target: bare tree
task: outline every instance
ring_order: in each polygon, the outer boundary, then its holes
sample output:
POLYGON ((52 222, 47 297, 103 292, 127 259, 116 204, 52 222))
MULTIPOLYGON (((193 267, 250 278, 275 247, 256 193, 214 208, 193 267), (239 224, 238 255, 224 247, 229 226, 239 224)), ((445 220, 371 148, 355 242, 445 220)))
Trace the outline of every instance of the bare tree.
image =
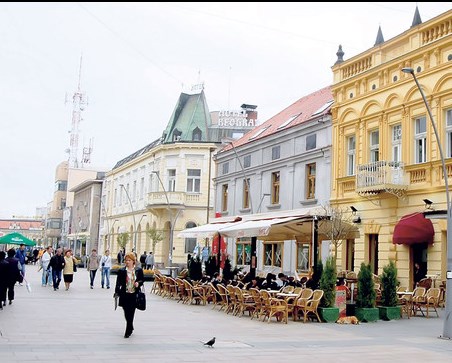
POLYGON ((322 232, 331 242, 334 247, 334 260, 336 263, 337 259, 338 250, 342 243, 344 239, 350 238, 357 230, 357 229, 353 222, 353 215, 349 212, 347 208, 343 207, 335 207, 328 204, 326 205, 322 205, 322 209, 329 222, 325 224, 324 228, 322 228, 322 232))

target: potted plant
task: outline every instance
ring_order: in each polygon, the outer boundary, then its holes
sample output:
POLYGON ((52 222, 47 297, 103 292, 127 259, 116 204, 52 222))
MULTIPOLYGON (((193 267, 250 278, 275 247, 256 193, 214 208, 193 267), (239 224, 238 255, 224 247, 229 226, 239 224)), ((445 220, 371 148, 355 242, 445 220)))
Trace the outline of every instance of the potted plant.
POLYGON ((361 265, 360 270, 358 276, 358 290, 356 302, 356 316, 360 321, 365 322, 371 322, 379 320, 379 310, 376 306, 376 294, 374 282, 370 264, 365 264, 364 261, 361 265))
POLYGON ((397 273, 397 269, 393 261, 390 261, 388 265, 383 268, 383 272, 380 279, 382 287, 382 306, 378 306, 380 319, 388 321, 389 320, 399 319, 401 316, 401 309, 398 305, 397 288, 398 284, 397 273))
POLYGON ((334 258, 332 256, 327 259, 321 275, 320 282, 320 289, 323 290, 324 294, 320 303, 319 311, 321 319, 326 322, 336 322, 339 317, 339 307, 335 307, 336 297, 336 286, 337 274, 335 262, 334 258))

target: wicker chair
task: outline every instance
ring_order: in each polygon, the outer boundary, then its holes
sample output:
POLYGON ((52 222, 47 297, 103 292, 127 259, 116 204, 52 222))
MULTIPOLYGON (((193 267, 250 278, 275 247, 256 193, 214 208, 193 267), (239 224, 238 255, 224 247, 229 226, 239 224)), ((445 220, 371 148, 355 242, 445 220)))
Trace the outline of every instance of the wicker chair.
POLYGON ((304 318, 303 322, 306 322, 309 315, 314 315, 317 319, 320 323, 321 322, 320 315, 319 317, 318 311, 318 307, 322 298, 324 294, 323 290, 318 289, 313 292, 312 298, 308 300, 306 304, 302 309, 303 316, 304 318))
POLYGON ((221 299, 221 304, 220 311, 224 309, 226 311, 228 310, 229 304, 228 292, 225 286, 221 284, 216 285, 218 292, 221 299))
POLYGON ((306 305, 307 301, 312 298, 313 292, 313 290, 309 288, 304 288, 306 289, 303 289, 301 294, 299 298, 294 302, 293 306, 292 317, 293 315, 293 320, 296 321, 298 317, 298 315, 306 305))
POLYGON ((236 313, 240 318, 247 311, 248 311, 250 318, 253 314, 253 313, 256 309, 256 305, 253 296, 245 293, 240 287, 236 286, 235 285, 234 290, 237 301, 237 309, 236 313))
POLYGON ((427 310, 426 311, 426 317, 429 318, 429 309, 433 309, 438 317, 439 317, 437 310, 439 306, 440 296, 441 292, 440 288, 431 287, 433 288, 428 289, 424 296, 416 301, 413 306, 415 315, 418 310, 425 316, 423 309, 427 310))

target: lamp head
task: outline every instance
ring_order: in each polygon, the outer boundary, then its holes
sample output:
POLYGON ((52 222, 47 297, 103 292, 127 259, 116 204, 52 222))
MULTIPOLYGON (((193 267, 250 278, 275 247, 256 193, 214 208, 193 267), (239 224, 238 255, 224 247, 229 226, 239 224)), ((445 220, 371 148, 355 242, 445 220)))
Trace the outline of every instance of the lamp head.
POLYGON ((350 206, 351 211, 352 209, 352 214, 355 215, 356 215, 357 210, 354 206, 350 206))
POLYGON ((427 209, 431 209, 431 207, 433 203, 431 200, 427 199, 423 199, 423 201, 425 204, 425 208, 427 209))
POLYGON ((405 67, 406 68, 402 68, 402 72, 407 73, 414 75, 414 70, 413 68, 405 67))

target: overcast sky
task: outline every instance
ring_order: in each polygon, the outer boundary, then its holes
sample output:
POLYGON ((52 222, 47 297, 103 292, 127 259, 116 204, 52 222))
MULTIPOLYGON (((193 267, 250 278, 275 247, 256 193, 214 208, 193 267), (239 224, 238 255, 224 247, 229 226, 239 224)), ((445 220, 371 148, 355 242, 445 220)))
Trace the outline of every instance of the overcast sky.
POLYGON ((82 54, 81 89, 89 99, 79 127, 79 150, 92 144, 91 168, 110 170, 116 162, 161 136, 181 93, 195 84, 203 82, 209 110, 237 109, 244 103, 257 105, 259 122, 265 121, 300 98, 332 83, 331 66, 336 62, 339 43, 343 48, 345 60, 374 46, 379 25, 387 41, 411 27, 416 3, 423 22, 451 9, 452 2, 358 3, 35 3, 2 3, 0 7, 0 113, 1 138, 0 219, 14 216, 33 216, 37 207, 44 207, 52 200, 56 165, 67 159, 72 121, 72 95, 77 90, 80 60, 82 54))

